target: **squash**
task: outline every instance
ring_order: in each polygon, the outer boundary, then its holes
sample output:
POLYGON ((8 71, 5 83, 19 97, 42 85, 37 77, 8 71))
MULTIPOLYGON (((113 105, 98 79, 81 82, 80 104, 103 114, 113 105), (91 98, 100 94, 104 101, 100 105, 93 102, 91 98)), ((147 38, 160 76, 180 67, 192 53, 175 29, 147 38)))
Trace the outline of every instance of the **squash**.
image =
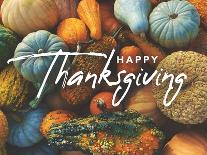
MULTIPOLYGON (((68 51, 68 47, 67 46, 61 38, 56 35, 50 33, 50 32, 43 30, 39 30, 39 31, 31 33, 25 37, 22 41, 17 47, 15 51, 14 58, 20 57, 21 56, 25 56, 34 54, 49 53, 56 53, 61 49, 64 51, 68 51)), ((26 80, 36 83, 42 83, 49 68, 53 60, 53 56, 50 56, 46 57, 36 57, 28 58, 13 62, 16 68, 22 75, 26 80)), ((52 73, 48 78, 48 82, 52 81, 52 77, 59 71, 59 67, 62 63, 60 59, 56 61, 56 63, 51 72, 52 73)))
MULTIPOLYGON (((104 112, 111 111, 109 112, 117 111, 121 110, 121 106, 115 107, 113 107, 112 102, 113 97, 113 93, 111 92, 101 92, 99 93, 93 97, 90 103, 90 113, 94 115, 96 115, 104 112)), ((119 99, 117 98, 114 100, 116 101, 119 99)))
POLYGON ((188 131, 184 131, 180 133, 177 133, 165 146, 163 150, 163 155, 206 155, 207 153, 207 137, 203 131, 194 131, 190 130, 188 131))
POLYGON ((198 37, 193 41, 189 48, 190 51, 195 51, 205 55, 207 55, 207 32, 202 29, 200 29, 198 37))
POLYGON ((207 28, 207 11, 206 13, 207 7, 207 1, 199 0, 188 0, 191 4, 195 6, 201 18, 201 21, 204 27, 207 28))
POLYGON ((34 94, 32 94, 34 93, 30 90, 33 89, 32 85, 27 81, 25 81, 21 75, 18 72, 13 65, 9 65, 1 72, 0 73, 0 84, 1 82, 0 89, 0 107, 6 108, 8 110, 16 111, 21 109, 26 103, 30 101, 34 94))
POLYGON ((30 147, 22 148, 11 146, 10 147, 9 149, 8 147, 8 154, 11 155, 59 155, 59 153, 57 149, 53 148, 47 144, 48 143, 45 140, 41 141, 41 142, 30 147))
POLYGON ((117 19, 115 18, 113 10, 113 5, 112 1, 105 1, 100 3, 101 16, 102 28, 104 32, 111 34, 115 31, 121 26, 117 19))
POLYGON ((65 122, 73 118, 73 115, 70 113, 66 111, 62 110, 55 110, 57 111, 53 111, 49 113, 44 117, 40 127, 40 131, 43 136, 46 137, 50 127, 54 124, 65 122))
POLYGON ((173 1, 164 2, 159 4, 152 12, 149 19, 150 25, 150 34, 151 38, 164 47, 169 48, 182 48, 187 46, 197 37, 199 30, 200 21, 200 17, 196 9, 193 5, 186 1, 173 0, 173 1))
POLYGON ((0 69, 4 68, 8 59, 10 59, 13 55, 16 47, 19 41, 18 42, 18 38, 16 34, 12 31, 11 30, 0 25, 0 69))
POLYGON ((32 111, 24 112, 13 113, 8 116, 9 131, 8 142, 9 144, 20 147, 28 147, 38 143, 39 142, 43 139, 43 138, 39 130, 42 120, 46 114, 47 112, 48 111, 44 108, 39 107, 39 108, 32 111))
POLYGON ((97 115, 88 116, 87 118, 74 119, 68 122, 62 123, 57 124, 51 127, 48 136, 48 140, 49 144, 61 150, 68 151, 75 150, 79 150, 84 152, 87 154, 108 154, 112 155, 119 154, 152 154, 159 149, 164 139, 164 135, 153 123, 150 119, 146 118, 139 114, 134 112, 115 112, 113 113, 105 113, 97 115))
POLYGON ((102 35, 101 18, 99 4, 96 0, 81 0, 79 4, 78 5, 77 11, 80 18, 88 27, 90 31, 90 34, 91 38, 98 40, 101 39, 102 35))
POLYGON ((84 23, 80 20, 76 18, 69 18, 62 21, 57 28, 57 35, 65 41, 70 48, 74 47, 75 46, 76 48, 77 43, 80 42, 86 42, 88 38, 88 34, 87 29, 84 23))
POLYGON ((1 9, 2 15, 2 19, 4 26, 9 28, 11 29, 21 36, 25 36, 30 33, 39 30, 44 29, 42 30, 47 30, 51 29, 56 26, 59 16, 57 5, 56 6, 55 0, 46 0, 48 1, 42 0, 23 0, 19 1, 9 0, 5 0, 2 5, 1 9))
POLYGON ((123 70, 124 70, 128 73, 132 73, 137 74, 141 69, 142 62, 140 60, 139 63, 135 63, 136 61, 136 56, 138 56, 142 57, 142 53, 140 49, 138 47, 134 46, 126 46, 122 48, 119 55, 120 58, 123 58, 123 62, 121 62, 117 63, 117 72, 119 72, 123 70), (130 57, 133 62, 134 63, 128 62, 127 64, 127 61, 130 57))
POLYGON ((77 13, 77 9, 78 3, 81 1, 79 0, 55 0, 57 6, 59 11, 60 21, 61 21, 68 18, 74 18, 78 17, 77 13))
POLYGON ((131 1, 125 0, 116 0, 114 6, 114 13, 116 18, 125 24, 130 27, 131 31, 135 34, 138 34, 144 32, 148 32, 149 27, 148 16, 151 10, 151 4, 150 0, 129 0, 131 1))
POLYGON ((0 146, 0 155, 7 155, 7 152, 5 146, 0 146))
MULTIPOLYGON (((8 135, 8 124, 7 119, 3 112, 0 110, 0 137, 1 141, 0 142, 0 146, 4 145, 6 143, 8 135)), ((1 152, 0 154, 1 155, 1 152)))
MULTIPOLYGON (((97 89, 93 90, 91 82, 92 81, 86 82, 83 81, 79 86, 75 85, 70 86, 66 86, 66 87, 61 89, 61 96, 71 105, 79 105, 84 103, 86 104, 92 97, 94 93, 97 89)), ((79 56, 77 57, 76 57, 72 67, 70 71, 71 75, 73 75, 79 71, 82 71, 85 75, 89 73, 93 74, 100 75, 105 65, 107 60, 106 59, 102 57, 86 56, 79 56)), ((84 51, 86 53, 92 52, 97 53, 103 53, 109 56, 111 52, 117 45, 116 41, 113 37, 106 35, 104 35, 101 40, 95 42, 89 45, 84 51)))

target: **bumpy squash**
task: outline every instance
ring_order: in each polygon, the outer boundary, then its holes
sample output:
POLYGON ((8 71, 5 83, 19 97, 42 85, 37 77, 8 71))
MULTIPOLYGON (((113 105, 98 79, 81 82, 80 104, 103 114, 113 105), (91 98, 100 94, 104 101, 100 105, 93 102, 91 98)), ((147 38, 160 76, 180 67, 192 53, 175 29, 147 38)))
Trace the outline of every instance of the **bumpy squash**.
POLYGON ((193 131, 189 130, 191 131, 185 131, 177 134, 168 142, 163 150, 163 155, 206 155, 207 153, 207 137, 203 131, 193 131))
POLYGON ((8 154, 11 155, 59 155, 58 149, 57 151, 56 149, 49 146, 46 141, 42 140, 44 141, 41 141, 41 142, 30 147, 25 148, 13 147, 12 145, 12 147, 8 149, 8 154))
POLYGON ((98 2, 95 1, 97 0, 81 0, 79 4, 78 5, 77 11, 80 18, 88 27, 90 31, 90 34, 91 38, 98 40, 101 39, 102 35, 101 19, 100 10, 98 2))
POLYGON ((9 0, 5 0, 2 5, 1 9, 2 15, 2 20, 4 25, 17 33, 22 36, 25 36, 30 33, 41 29, 48 30, 52 28, 57 24, 59 16, 58 11, 58 9, 56 5, 55 0, 46 0, 48 1, 42 0, 25 0, 17 1, 9 0))
MULTIPOLYGON (((68 47, 67 46, 61 38, 56 35, 50 33, 50 32, 43 30, 39 30, 39 31, 31 33, 25 37, 22 41, 17 47, 15 51, 14 58, 20 57, 21 56, 25 56, 34 54, 49 53, 55 53, 59 51, 61 49, 64 51, 68 51, 68 47)), ((54 57, 53 56, 50 56, 46 57, 35 57, 24 59, 17 61, 13 62, 17 70, 22 74, 24 78, 32 82, 41 83, 45 77, 46 74, 54 57)), ((54 69, 51 73, 55 73, 57 73, 58 72, 54 70, 59 70, 58 66, 58 62, 56 62, 54 69)), ((47 79, 52 79, 52 74, 51 75, 50 78, 47 79)))
POLYGON ((39 130, 40 125, 43 119, 47 112, 47 110, 43 108, 39 108, 32 111, 27 112, 15 113, 8 116, 9 130, 8 144, 14 145, 20 147, 28 147, 33 145, 41 141, 43 137, 42 136, 39 130))
MULTIPOLYGON (((88 103, 85 101, 89 101, 91 99, 94 92, 94 89, 92 89, 91 82, 82 82, 79 86, 75 85, 69 86, 64 87, 66 88, 61 89, 61 95, 69 104, 73 105, 82 104, 83 102, 88 103)), ((89 73, 99 75, 102 71, 104 67, 107 60, 106 59, 102 57, 84 56, 80 56, 76 57, 75 62, 72 67, 70 71, 72 75, 79 71, 83 71, 85 75, 89 73)), ((89 53, 89 52, 102 53, 108 55, 111 53, 112 49, 116 47, 117 44, 114 38, 110 36, 105 35, 102 39, 93 43, 88 46, 84 52, 89 53)))
POLYGON ((32 96, 31 88, 32 88, 31 84, 27 81, 25 81, 21 75, 18 72, 11 64, 10 66, 6 67, 0 74, 0 84, 1 82, 0 91, 0 107, 1 107, 15 111, 21 108, 29 101, 32 96))
POLYGON ((18 43, 18 39, 15 33, 7 28, 4 27, 0 25, 0 69, 1 69, 5 66, 8 59, 12 57, 16 47, 18 43))
POLYGON ((84 23, 80 20, 76 18, 70 18, 63 20, 59 25, 57 29, 57 35, 63 39, 67 44, 70 47, 74 47, 79 42, 86 42, 86 41, 88 38, 88 34, 87 29, 84 23))
POLYGON ((119 154, 152 154, 159 149, 161 143, 164 137, 162 132, 155 126, 151 120, 144 117, 137 113, 133 112, 121 112, 119 113, 106 113, 94 116, 90 116, 86 118, 79 119, 75 119, 68 122, 64 123, 57 124, 51 127, 48 136, 48 140, 50 144, 62 150, 80 150, 85 152, 89 154, 108 154, 112 155, 119 154))
MULTIPOLYGON (((7 119, 3 112, 0 110, 0 140, 1 138, 0 144, 1 146, 5 144, 7 139, 8 133, 8 124, 7 119)), ((1 152, 0 154, 1 155, 1 152)))
POLYGON ((197 37, 199 29, 200 21, 200 17, 196 9, 193 5, 186 1, 173 0, 171 1, 161 3, 154 9, 150 15, 150 34, 152 38, 153 39, 161 45, 167 48, 180 48, 185 47, 190 43, 197 37))
POLYGON ((150 0, 129 0, 131 1, 125 0, 116 0, 114 6, 114 13, 117 19, 119 20, 130 27, 131 31, 136 34, 144 32, 147 32, 149 27, 148 16, 151 10, 151 4, 150 0))
POLYGON ((44 137, 47 137, 47 132, 48 134, 49 128, 54 124, 56 124, 60 123, 65 122, 73 118, 73 115, 66 111, 62 110, 55 110, 57 111, 53 111, 49 113, 44 117, 40 127, 40 131, 44 137))

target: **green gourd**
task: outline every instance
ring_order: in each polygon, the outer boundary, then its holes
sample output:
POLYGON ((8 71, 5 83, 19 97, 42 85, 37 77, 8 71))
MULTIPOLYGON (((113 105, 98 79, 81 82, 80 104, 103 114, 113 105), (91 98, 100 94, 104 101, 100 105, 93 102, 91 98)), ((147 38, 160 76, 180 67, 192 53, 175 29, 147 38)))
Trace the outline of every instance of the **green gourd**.
POLYGON ((114 6, 114 13, 116 18, 125 24, 128 25, 133 33, 137 34, 148 31, 149 27, 148 17, 151 10, 151 1, 149 0, 116 0, 114 6))

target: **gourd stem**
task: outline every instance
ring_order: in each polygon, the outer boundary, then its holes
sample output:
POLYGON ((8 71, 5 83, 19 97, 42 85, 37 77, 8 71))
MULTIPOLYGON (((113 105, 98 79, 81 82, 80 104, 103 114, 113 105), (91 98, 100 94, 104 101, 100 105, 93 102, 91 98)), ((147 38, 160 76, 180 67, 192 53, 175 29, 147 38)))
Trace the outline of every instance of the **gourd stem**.
POLYGON ((105 104, 103 100, 99 99, 96 100, 98 108, 100 108, 103 112, 107 112, 106 104, 105 104))
POLYGON ((176 19, 178 16, 178 14, 174 13, 169 16, 171 19, 176 19))
POLYGON ((44 50, 43 49, 39 49, 38 52, 38 54, 44 53, 44 50))

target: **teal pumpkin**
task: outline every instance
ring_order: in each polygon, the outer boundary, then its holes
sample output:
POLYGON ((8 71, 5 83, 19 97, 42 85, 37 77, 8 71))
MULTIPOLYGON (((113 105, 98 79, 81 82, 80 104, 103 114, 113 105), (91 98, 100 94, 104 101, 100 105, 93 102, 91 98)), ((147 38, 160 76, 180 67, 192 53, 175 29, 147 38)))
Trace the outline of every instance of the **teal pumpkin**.
POLYGON ((33 111, 17 113, 11 115, 10 114, 8 118, 9 130, 8 143, 15 146, 22 147, 29 147, 40 142, 43 138, 40 132, 39 128, 42 120, 45 115, 46 115, 47 111, 47 110, 43 108, 39 108, 34 110, 33 111))
POLYGON ((200 17, 195 7, 188 2, 186 1, 173 0, 171 1, 161 3, 154 9, 150 15, 150 34, 153 40, 154 40, 158 43, 164 47, 169 48, 181 48, 186 46, 196 38, 198 34, 199 30, 200 21, 200 17))
POLYGON ((0 69, 2 69, 6 64, 7 60, 11 58, 13 55, 16 47, 18 43, 18 38, 16 34, 12 31, 11 30, 0 25, 0 69))
POLYGON ((46 141, 41 141, 40 143, 36 144, 33 146, 25 148, 20 148, 11 146, 11 148, 8 148, 8 155, 58 155, 58 150, 55 149, 49 146, 46 141))
POLYGON ((149 0, 116 0, 114 6, 114 13, 116 18, 125 24, 128 25, 133 33, 137 34, 148 31, 149 27, 148 17, 151 10, 151 1, 149 0))
MULTIPOLYGON (((56 35, 50 33, 50 32, 43 30, 39 30, 39 31, 31 33, 24 38, 22 42, 18 45, 15 51, 14 58, 16 58, 22 56, 26 56, 34 54, 49 53, 56 53, 61 49, 64 51, 68 51, 68 47, 67 46, 61 38, 56 35)), ((17 70, 21 73, 23 77, 29 81, 36 83, 41 83, 45 77, 46 74, 54 58, 54 56, 49 56, 45 57, 32 57, 24 59, 17 61, 13 62, 17 70)), ((59 68, 57 67, 61 62, 62 61, 57 61, 51 72, 52 73, 57 73, 59 68)))

